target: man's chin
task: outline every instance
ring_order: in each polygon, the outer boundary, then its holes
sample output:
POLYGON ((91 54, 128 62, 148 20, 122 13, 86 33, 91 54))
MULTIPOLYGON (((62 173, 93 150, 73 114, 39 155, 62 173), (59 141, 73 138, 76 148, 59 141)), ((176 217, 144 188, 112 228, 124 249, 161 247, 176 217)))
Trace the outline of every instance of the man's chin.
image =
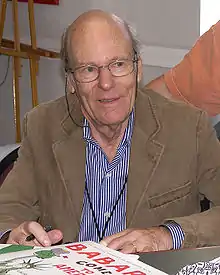
POLYGON ((127 120, 128 116, 125 116, 121 117, 107 117, 106 119, 106 117, 99 120, 100 124, 107 126, 117 126, 121 124, 125 121, 127 120))

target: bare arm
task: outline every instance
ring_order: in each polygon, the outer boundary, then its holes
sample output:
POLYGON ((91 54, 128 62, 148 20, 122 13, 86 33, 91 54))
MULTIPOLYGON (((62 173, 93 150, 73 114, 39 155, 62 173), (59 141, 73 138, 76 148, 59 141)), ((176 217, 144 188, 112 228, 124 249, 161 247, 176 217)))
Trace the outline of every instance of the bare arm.
POLYGON ((144 88, 146 89, 150 89, 169 99, 176 100, 177 100, 170 92, 168 88, 165 83, 163 75, 161 75, 147 84, 144 88))

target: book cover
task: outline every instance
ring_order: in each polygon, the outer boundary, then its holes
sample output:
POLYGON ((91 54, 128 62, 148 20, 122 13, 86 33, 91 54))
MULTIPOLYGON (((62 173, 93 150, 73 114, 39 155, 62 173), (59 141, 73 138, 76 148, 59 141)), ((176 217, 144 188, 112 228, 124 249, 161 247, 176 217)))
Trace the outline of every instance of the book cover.
POLYGON ((129 255, 121 253, 94 242, 81 242, 49 247, 39 247, 32 249, 14 252, 0 254, 0 275, 13 275, 20 274, 24 275, 35 274, 45 274, 50 275, 67 274, 78 275, 99 274, 136 275, 165 275, 165 273, 139 261, 137 259, 136 255, 129 255))

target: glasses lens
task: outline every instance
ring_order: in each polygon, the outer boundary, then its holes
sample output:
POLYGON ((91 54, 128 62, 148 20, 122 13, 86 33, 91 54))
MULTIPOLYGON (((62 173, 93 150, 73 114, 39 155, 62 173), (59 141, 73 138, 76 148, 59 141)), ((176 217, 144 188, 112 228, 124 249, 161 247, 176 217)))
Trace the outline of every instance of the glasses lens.
POLYGON ((80 82, 88 82, 92 81, 98 77, 98 68, 96 66, 88 65, 90 66, 81 67, 75 70, 74 73, 76 79, 80 82))
POLYGON ((118 60, 114 62, 113 62, 106 66, 104 66, 98 67, 94 65, 90 65, 77 68, 73 71, 76 81, 84 83, 91 82, 95 80, 99 77, 99 69, 102 68, 108 68, 112 75, 117 77, 124 76, 125 76, 133 72, 134 68, 134 63, 137 61, 131 60, 118 60))
POLYGON ((134 64, 132 60, 119 60, 115 62, 114 62, 109 65, 109 68, 113 76, 124 76, 131 73, 132 72, 134 68, 134 64))

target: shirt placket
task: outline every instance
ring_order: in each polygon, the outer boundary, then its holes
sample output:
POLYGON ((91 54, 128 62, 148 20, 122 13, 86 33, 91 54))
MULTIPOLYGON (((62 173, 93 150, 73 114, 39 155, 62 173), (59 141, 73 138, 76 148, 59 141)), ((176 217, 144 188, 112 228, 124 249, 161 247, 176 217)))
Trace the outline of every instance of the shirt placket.
MULTIPOLYGON (((122 188, 123 182, 121 181, 119 182, 113 175, 113 173, 117 174, 117 169, 119 169, 122 167, 119 167, 122 160, 123 154, 126 149, 126 144, 125 146, 121 146, 121 147, 117 152, 117 154, 114 160, 110 163, 106 160, 106 163, 107 167, 105 176, 100 187, 100 209, 99 216, 100 231, 102 231, 104 227, 106 222, 109 218, 111 214, 112 209, 117 199, 122 188), (118 183, 116 195, 112 197, 107 194, 113 194, 113 188, 115 188, 114 184, 118 183), (105 198, 105 200, 102 200, 101 198, 105 198)), ((110 226, 113 217, 109 220, 108 226, 110 226)), ((112 213, 112 215, 113 216, 116 213, 112 213)))

